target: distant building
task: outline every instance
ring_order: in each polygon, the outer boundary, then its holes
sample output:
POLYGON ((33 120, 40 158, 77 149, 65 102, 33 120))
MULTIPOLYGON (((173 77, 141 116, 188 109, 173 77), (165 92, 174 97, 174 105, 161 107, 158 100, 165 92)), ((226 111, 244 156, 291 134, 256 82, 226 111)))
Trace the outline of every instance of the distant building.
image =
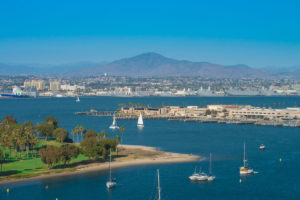
POLYGON ((29 81, 25 81, 24 84, 24 88, 30 88, 34 87, 35 88, 39 91, 44 90, 45 88, 45 81, 41 80, 33 80, 29 81))
POLYGON ((60 89, 60 82, 58 81, 50 81, 50 91, 59 91, 60 89))

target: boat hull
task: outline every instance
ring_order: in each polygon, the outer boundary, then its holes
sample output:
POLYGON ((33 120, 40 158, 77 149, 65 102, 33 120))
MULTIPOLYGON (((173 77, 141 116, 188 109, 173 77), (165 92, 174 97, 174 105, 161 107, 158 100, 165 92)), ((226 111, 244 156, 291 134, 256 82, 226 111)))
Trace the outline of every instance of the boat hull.
POLYGON ((116 186, 116 182, 110 181, 109 180, 106 184, 106 186, 109 190, 110 189, 116 186))
POLYGON ((114 126, 112 125, 108 128, 115 130, 115 129, 119 129, 119 127, 118 126, 114 126))

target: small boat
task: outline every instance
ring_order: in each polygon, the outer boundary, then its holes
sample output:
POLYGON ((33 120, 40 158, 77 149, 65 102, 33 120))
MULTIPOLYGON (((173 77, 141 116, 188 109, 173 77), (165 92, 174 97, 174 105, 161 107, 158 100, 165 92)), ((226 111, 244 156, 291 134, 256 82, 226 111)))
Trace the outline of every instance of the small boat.
POLYGON ((76 102, 80 102, 79 96, 77 96, 76 101, 76 102))
POLYGON ((265 150, 265 148, 266 148, 264 144, 261 144, 259 148, 261 151, 265 150))
POLYGON ((254 172, 254 170, 248 167, 247 161, 246 158, 246 146, 244 142, 244 154, 243 165, 244 166, 240 167, 240 174, 242 175, 253 174, 254 172))
POLYGON ((112 129, 119 129, 119 125, 118 127, 116 123, 115 114, 113 117, 113 121, 109 128, 112 129))
POLYGON ((140 113, 137 124, 138 127, 144 127, 143 121, 142 114, 140 113))
POLYGON ((212 175, 212 156, 210 152, 210 164, 209 171, 209 175, 207 179, 209 181, 214 181, 216 177, 212 175))
POLYGON ((109 179, 106 183, 106 187, 109 189, 110 189, 116 186, 117 182, 116 184, 116 179, 112 179, 111 172, 111 150, 110 148, 110 153, 109 168, 110 174, 109 175, 109 179))

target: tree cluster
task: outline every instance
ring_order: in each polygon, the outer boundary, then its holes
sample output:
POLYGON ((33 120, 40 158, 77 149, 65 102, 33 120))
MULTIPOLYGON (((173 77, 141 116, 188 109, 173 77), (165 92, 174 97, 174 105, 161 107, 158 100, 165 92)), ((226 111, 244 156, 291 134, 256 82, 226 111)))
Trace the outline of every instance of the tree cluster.
MULTIPOLYGON (((35 146, 39 141, 35 136, 35 127, 33 123, 31 122, 25 122, 22 124, 18 124, 17 120, 11 115, 9 115, 4 117, 0 124, 0 146, 9 150, 9 156, 10 160, 12 157, 12 151, 16 152, 15 153, 15 157, 19 157, 19 159, 25 158, 24 157, 24 153, 26 150, 27 157, 30 152, 33 153, 32 150, 33 150, 35 146)), ((3 152, 5 158, 5 151, 4 153, 3 152)))
POLYGON ((50 169, 52 166, 61 162, 65 165, 73 158, 77 158, 80 153, 80 151, 78 147, 74 145, 70 144, 66 144, 59 147, 51 145, 44 146, 39 152, 41 159, 43 163, 47 164, 48 168, 50 169))

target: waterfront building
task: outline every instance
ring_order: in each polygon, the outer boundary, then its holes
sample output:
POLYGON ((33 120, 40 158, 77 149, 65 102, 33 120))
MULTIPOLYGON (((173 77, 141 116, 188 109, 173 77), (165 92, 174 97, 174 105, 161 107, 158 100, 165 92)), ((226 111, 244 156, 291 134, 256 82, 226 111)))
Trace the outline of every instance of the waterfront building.
POLYGON ((44 80, 33 80, 29 81, 25 81, 24 84, 24 88, 30 88, 34 87, 39 91, 44 90, 46 85, 44 80))
POLYGON ((60 82, 58 81, 50 81, 50 91, 59 91, 60 89, 60 82))

